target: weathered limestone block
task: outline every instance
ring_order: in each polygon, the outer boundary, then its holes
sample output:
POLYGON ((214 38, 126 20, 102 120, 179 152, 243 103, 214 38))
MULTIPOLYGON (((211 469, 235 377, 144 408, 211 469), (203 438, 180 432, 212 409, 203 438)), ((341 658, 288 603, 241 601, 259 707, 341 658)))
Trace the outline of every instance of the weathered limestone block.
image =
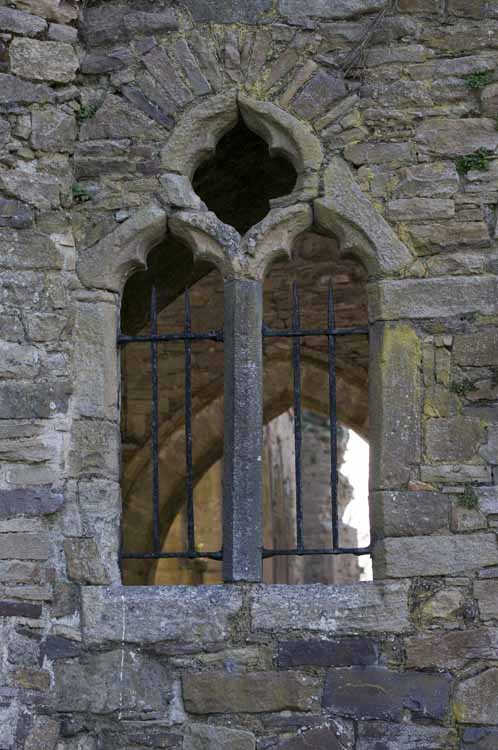
POLYGON ((498 331, 493 328, 480 330, 474 334, 456 335, 454 339, 453 350, 453 355, 455 363, 462 366, 481 367, 498 365, 498 331))
POLYGON ((339 638, 331 640, 299 640, 283 641, 278 644, 277 661, 279 667, 286 669, 305 666, 332 667, 349 666, 363 666, 376 664, 379 657, 379 646, 372 638, 356 636, 347 638, 339 638))
POLYGON ((417 128, 416 140, 419 144, 427 146, 434 153, 447 156, 456 156, 469 154, 480 148, 488 149, 494 151, 498 145, 498 134, 493 120, 488 118, 474 118, 454 119, 437 117, 427 119, 417 128))
POLYGON ((382 750, 414 750, 419 747, 424 750, 439 750, 444 747, 456 747, 457 737, 456 732, 452 729, 444 727, 419 725, 406 723, 398 724, 379 722, 366 722, 360 721, 358 725, 358 733, 359 743, 356 750, 371 750, 376 747, 382 747, 382 750))
POLYGON ((117 416, 118 382, 118 353, 109 343, 115 337, 118 324, 118 311, 116 305, 89 299, 77 303, 74 333, 74 338, 77 343, 75 350, 75 407, 78 414, 87 417, 116 420, 117 416))
POLYGON ((0 564, 0 582, 8 584, 35 583, 39 582, 41 578, 41 566, 37 563, 22 561, 2 561, 0 564))
POLYGON ((410 628, 408 612, 408 586, 406 582, 395 583, 366 583, 347 586, 268 586, 253 591, 251 595, 251 610, 252 626, 254 630, 275 631, 303 630, 323 632, 381 632, 387 630, 394 632, 402 632, 410 628))
POLYGON ((0 378, 5 379, 31 379, 37 375, 40 366, 38 349, 34 346, 0 341, 0 378))
POLYGON ((448 495, 443 493, 419 491, 405 492, 386 491, 374 493, 372 501, 372 510, 374 521, 374 527, 382 531, 383 535, 390 537, 426 535, 436 533, 443 533, 449 529, 449 519, 450 503, 448 495))
POLYGON ((29 517, 47 515, 57 512, 63 506, 63 496, 46 488, 41 488, 37 490, 26 489, 20 490, 0 490, 0 519, 6 519, 21 516, 29 517))
POLYGON ((186 734, 183 741, 182 750, 255 750, 256 745, 254 735, 250 732, 231 729, 205 724, 188 724, 186 730, 186 734))
POLYGON ((472 660, 495 661, 498 647, 498 628, 470 628, 463 630, 424 634, 408 637, 405 642, 405 646, 407 658, 407 668, 459 669, 467 662, 472 660))
POLYGON ((478 498, 479 508, 480 512, 486 515, 498 515, 498 486, 491 486, 489 487, 478 487, 474 489, 478 498))
POLYGON ((52 23, 49 25, 48 36, 49 40, 69 43, 73 44, 77 42, 78 38, 78 31, 76 28, 62 24, 52 23))
POLYGON ((164 139, 164 131, 148 117, 130 106, 119 97, 109 94, 94 116, 83 123, 80 130, 80 141, 90 140, 134 138, 140 141, 155 141, 164 139))
POLYGON ((392 165, 411 163, 414 159, 412 145, 406 142, 396 143, 380 143, 364 143, 348 145, 345 149, 344 154, 346 159, 357 166, 365 164, 369 165, 390 163, 392 165))
POLYGON ((256 672, 239 675, 230 674, 225 672, 207 672, 205 673, 191 673, 184 676, 182 681, 185 706, 188 712, 196 714, 237 713, 262 713, 287 710, 300 711, 316 710, 320 706, 321 692, 320 680, 298 672, 256 672))
POLYGON ((279 0, 278 9, 281 15, 293 18, 307 16, 316 16, 328 19, 346 19, 381 10, 383 6, 382 0, 335 0, 333 4, 326 0, 311 0, 304 7, 301 0, 279 0))
POLYGON ((100 552, 94 539, 78 538, 64 540, 64 550, 66 561, 68 575, 69 579, 79 584, 104 585, 110 582, 109 577, 100 559, 100 552))
POLYGON ((459 177, 454 163, 447 161, 440 161, 427 164, 413 165, 406 169, 402 174, 401 180, 394 193, 395 197, 415 196, 432 198, 436 195, 452 195, 459 190, 459 177))
POLYGON ((384 281, 370 285, 370 320, 396 320, 404 318, 420 319, 429 318, 444 318, 474 312, 486 315, 496 315, 498 311, 498 280, 489 276, 481 277, 443 277, 435 279, 413 279, 384 281))
POLYGON ((0 559, 37 560, 46 560, 49 556, 49 540, 47 535, 43 533, 24 533, 6 533, 0 534, 0 559))
POLYGON ((401 198, 388 202, 388 209, 389 217, 394 221, 428 221, 438 219, 445 219, 452 218, 455 214, 455 206, 453 201, 448 199, 424 198, 401 198))
POLYGON ((57 22, 63 24, 69 23, 77 19, 79 14, 79 9, 74 0, 15 0, 15 4, 19 8, 57 22))
POLYGON ((55 680, 54 703, 58 711, 91 712, 97 714, 108 714, 119 711, 128 715, 135 715, 147 712, 150 718, 156 715, 164 718, 172 695, 171 678, 168 670, 157 661, 136 653, 120 649, 106 653, 90 655, 81 660, 57 661, 54 666, 55 680))
POLYGON ((469 222, 455 221, 447 222, 434 222, 419 224, 410 223, 407 229, 419 254, 422 255, 460 247, 469 248, 487 246, 490 241, 489 229, 484 221, 473 221, 469 222))
POLYGON ((316 729, 312 729, 301 732, 287 741, 283 741, 278 744, 278 750, 342 750, 346 747, 342 740, 343 739, 335 728, 325 726, 316 729))
POLYGON ((55 209, 60 207, 60 199, 61 183, 60 179, 56 176, 35 172, 29 172, 18 170, 12 170, 8 171, 0 171, 0 186, 9 194, 23 201, 40 209, 45 210, 55 209))
POLYGON ((390 488, 404 486, 410 477, 412 469, 420 460, 421 443, 420 410, 421 378, 420 364, 422 356, 420 342, 416 333, 410 325, 389 325, 377 324, 373 326, 371 342, 373 361, 378 363, 371 376, 370 397, 371 408, 378 411, 372 422, 372 439, 378 447, 373 460, 371 482, 374 489, 390 488))
POLYGON ((54 94, 50 87, 43 84, 34 84, 30 82, 21 80, 15 76, 4 73, 0 73, 0 104, 8 110, 11 106, 14 110, 17 105, 21 104, 42 103, 51 102, 54 98, 54 94))
POLYGON ((436 593, 423 601, 417 609, 416 615, 422 623, 431 625, 457 621, 463 612, 466 601, 465 594, 461 589, 453 588, 447 588, 436 592, 436 593))
POLYGON ((80 477, 87 475, 95 475, 111 479, 119 479, 119 452, 120 448, 119 429, 116 423, 93 419, 78 419, 73 422, 72 431, 72 439, 68 462, 68 470, 71 476, 80 477))
POLYGON ((11 8, 4 7, 0 9, 0 27, 3 32, 12 32, 16 34, 20 34, 30 36, 34 36, 43 32, 47 29, 47 22, 38 17, 22 11, 11 8))
POLYGON ((73 47, 66 43, 15 38, 10 47, 11 71, 22 78, 63 83, 73 81, 79 66, 79 62, 73 47))
POLYGON ((89 643, 120 642, 143 644, 176 640, 196 643, 205 642, 224 641, 228 637, 231 619, 238 614, 242 606, 241 594, 238 589, 218 586, 197 588, 176 586, 158 588, 136 587, 86 587, 82 589, 82 610, 84 639, 89 643), (147 618, 143 617, 143 611, 147 611, 147 618), (125 625, 125 631, 123 636, 123 621, 125 625))
POLYGON ((120 487, 118 483, 94 478, 87 481, 79 481, 78 486, 79 510, 81 519, 83 534, 94 537, 98 548, 99 558, 107 578, 111 583, 120 581, 120 573, 118 567, 117 551, 120 543, 120 528, 122 509, 120 487))
POLYGON ((224 24, 233 23, 242 23, 253 24, 264 23, 266 14, 273 9, 271 0, 252 0, 248 2, 241 3, 237 0, 219 0, 215 3, 206 3, 205 0, 182 0, 182 5, 190 11, 195 22, 215 22, 224 24))
POLYGON ((337 101, 345 97, 348 94, 344 79, 341 75, 321 69, 313 75, 293 101, 292 108, 297 115, 303 119, 312 120, 321 115, 337 101))
POLYGON ((495 535, 488 533, 477 533, 460 535, 413 537, 394 539, 386 539, 378 544, 373 554, 380 573, 383 577, 402 578, 412 576, 456 575, 472 571, 478 568, 496 564, 498 560, 498 548, 495 535))
POLYGON ((476 581, 474 583, 474 596, 476 597, 481 617, 484 620, 498 618, 498 580, 492 579, 476 581))
POLYGON ((442 720, 446 717, 449 707, 451 677, 446 674, 430 674, 412 671, 400 673, 380 667, 352 667, 330 670, 327 675, 323 703, 324 707, 338 714, 363 719, 382 719, 399 720, 403 718, 405 710, 410 710, 416 715, 442 720))
POLYGON ((475 457, 478 453, 482 435, 481 430, 480 420, 472 417, 452 417, 444 418, 427 419, 425 427, 426 449, 429 461, 453 462, 468 461, 475 457))
POLYGON ((69 391, 68 384, 63 382, 49 383, 37 382, 33 384, 14 381, 0 384, 0 419, 45 419, 67 411, 69 391))
POLYGON ((74 116, 67 113, 64 110, 51 108, 46 110, 35 110, 32 115, 32 132, 31 141, 34 148, 44 151, 68 151, 72 149, 76 135, 76 121, 74 116))
POLYGON ((31 227, 33 223, 33 213, 31 208, 27 205, 19 201, 6 199, 0 199, 0 227, 9 227, 15 229, 23 229, 31 227))
POLYGON ((498 728, 467 728, 463 730, 461 750, 494 750, 498 745, 498 728))
POLYGON ((481 92, 482 111, 485 116, 490 117, 496 116, 496 112, 498 111, 498 83, 494 83, 485 87, 481 92))
POLYGON ((453 701, 453 710, 456 720, 462 723, 496 725, 498 714, 498 668, 493 667, 463 681, 458 684, 453 701))
POLYGON ((25 750, 55 750, 56 744, 59 737, 60 727, 60 723, 54 719, 44 716, 39 716, 34 718, 33 725, 26 739, 25 746, 25 750))

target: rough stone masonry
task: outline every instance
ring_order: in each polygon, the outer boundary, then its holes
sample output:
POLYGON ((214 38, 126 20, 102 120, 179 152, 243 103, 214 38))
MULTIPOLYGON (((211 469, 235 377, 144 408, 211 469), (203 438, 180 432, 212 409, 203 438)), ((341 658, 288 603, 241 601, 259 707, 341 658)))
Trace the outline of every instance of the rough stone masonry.
POLYGON ((495 750, 498 746, 498 269, 496 214, 498 195, 498 0, 139 0, 0 0, 0 750, 220 750, 495 750), (115 341, 123 281, 170 228, 222 256, 228 237, 191 191, 192 168, 213 133, 220 135, 236 113, 296 158, 297 192, 255 232, 252 243, 285 242, 285 227, 314 225, 338 238, 346 252, 360 258, 369 272, 372 486, 375 581, 343 587, 307 586, 123 587, 118 568, 120 501, 119 382, 115 341))

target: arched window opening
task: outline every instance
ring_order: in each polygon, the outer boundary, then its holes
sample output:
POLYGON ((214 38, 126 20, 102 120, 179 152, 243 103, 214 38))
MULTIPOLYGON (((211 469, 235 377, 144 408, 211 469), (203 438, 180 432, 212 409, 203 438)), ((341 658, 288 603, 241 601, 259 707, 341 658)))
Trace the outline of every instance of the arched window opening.
POLYGON ((289 161, 281 156, 270 156, 268 145, 264 140, 253 132, 240 120, 236 127, 223 136, 218 143, 214 155, 198 167, 193 179, 193 186, 198 195, 205 203, 224 223, 232 225, 242 234, 264 218, 270 210, 270 200, 284 196, 292 192, 296 183, 297 173, 289 161))
MULTIPOLYGON (((122 476, 123 498, 122 547, 122 574, 124 584, 143 585, 154 582, 158 554, 191 552, 197 555, 203 548, 202 538, 197 536, 203 520, 195 518, 195 509, 188 499, 204 473, 221 456, 223 432, 223 282, 218 272, 203 262, 194 265, 189 249, 169 235, 148 257, 148 269, 130 277, 123 295, 121 322, 122 424, 122 476), (156 323, 151 304, 154 292, 156 300, 156 323), (153 329, 161 340, 149 341, 153 329), (195 439, 190 441, 188 435, 195 432, 195 439)), ((175 558, 164 562, 181 571, 180 562, 175 558)))

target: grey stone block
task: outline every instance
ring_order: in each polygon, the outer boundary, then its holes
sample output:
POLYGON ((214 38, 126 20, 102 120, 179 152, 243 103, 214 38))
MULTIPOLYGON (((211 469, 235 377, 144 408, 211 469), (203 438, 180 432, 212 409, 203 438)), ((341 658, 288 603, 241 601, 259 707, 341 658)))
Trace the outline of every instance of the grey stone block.
POLYGON ((415 715, 441 720, 445 718, 449 709, 450 690, 452 681, 450 676, 445 674, 430 674, 414 671, 401 673, 379 667, 351 667, 332 670, 327 673, 323 702, 324 707, 338 714, 361 718, 399 720, 403 718, 405 711, 410 710, 415 715))
MULTIPOLYGON (((60 208, 60 195, 62 183, 59 177, 44 173, 34 172, 26 172, 19 170, 13 170, 0 172, 0 186, 9 194, 19 199, 42 210, 47 210, 60 208)), ((37 253, 36 246, 32 248, 31 253, 37 253)), ((46 243, 46 239, 39 239, 46 243)))
POLYGON ((11 32, 18 34, 30 36, 34 36, 43 32, 47 29, 47 22, 37 16, 21 11, 6 7, 0 8, 0 28, 4 32, 11 32))
POLYGON ((79 66, 79 62, 72 45, 66 43, 50 41, 43 41, 15 38, 10 46, 11 71, 22 78, 61 83, 66 83, 74 80, 79 66))
POLYGON ((183 740, 182 750, 255 750, 256 746, 255 738, 252 732, 243 731, 205 724, 188 724, 186 728, 186 733, 183 740))
POLYGON ((382 492, 375 492, 372 497, 372 513, 374 520, 374 527, 387 537, 410 536, 424 535, 443 532, 449 529, 450 500, 448 495, 443 493, 418 491, 408 492, 386 491, 382 492))
POLYGON ((357 636, 358 637, 340 638, 329 640, 303 640, 283 641, 278 644, 277 659, 278 666, 285 669, 306 666, 328 667, 351 666, 363 666, 376 664, 379 657, 379 647, 377 642, 370 638, 357 636))
POLYGON ((498 580, 488 579, 486 580, 474 581, 474 595, 478 603, 480 615, 482 620, 486 620, 498 618, 498 580))
POLYGON ((0 534, 0 559, 37 560, 46 560, 49 556, 49 540, 47 534, 43 533, 21 533, 6 533, 0 534))
POLYGON ((320 706, 321 684, 318 679, 298 672, 255 672, 239 675, 235 675, 224 672, 207 672, 185 674, 182 679, 183 697, 187 711, 194 714, 261 713, 290 710, 299 711, 308 711, 315 710, 320 706))
POLYGON ((473 724, 496 725, 498 713, 498 668, 493 667, 467 679, 463 679, 457 686, 453 701, 453 712, 457 721, 464 724, 473 724))
POLYGON ((83 538, 79 539, 65 539, 64 547, 67 569, 69 579, 79 584, 102 585, 110 583, 110 579, 100 558, 99 550, 94 539, 87 539, 83 538))
POLYGON ((32 132, 31 141, 34 148, 44 151, 67 151, 72 150, 76 136, 76 121, 74 116, 67 113, 63 110, 53 108, 49 110, 35 110, 32 115, 32 132))
POLYGON ((478 455, 482 435, 480 422, 477 418, 465 417, 451 417, 449 418, 436 418, 427 420, 425 432, 427 457, 429 461, 451 463, 468 462, 478 455))
POLYGON ((278 750, 345 750, 345 746, 340 735, 334 728, 328 727, 321 727, 316 729, 311 729, 301 732, 287 741, 278 742, 278 750))
POLYGON ((494 750, 498 745, 498 728, 475 728, 465 728, 462 735, 462 739, 461 750, 494 750))
MULTIPOLYGON (((6 228, 0 230, 0 262, 2 267, 17 270, 37 269, 38 271, 47 270, 59 270, 63 268, 64 260, 59 248, 46 236, 30 230, 21 232, 6 228)), ((44 187, 40 185, 40 191, 44 187)))
POLYGON ((458 535, 413 537, 394 539, 386 539, 377 545, 374 552, 374 558, 379 567, 380 576, 392 578, 414 576, 457 575, 470 572, 480 567, 496 564, 498 560, 498 548, 495 535, 490 533, 475 533, 458 535))
POLYGON ((293 100, 292 107, 298 116, 305 119, 312 120, 322 114, 328 109, 337 101, 345 97, 348 92, 343 76, 336 72, 330 72, 322 68, 316 72, 306 84, 302 90, 293 100))
MULTIPOLYGON (((8 227, 16 229, 22 229, 29 228, 33 223, 33 213, 30 207, 24 203, 14 200, 0 199, 0 227, 8 227)), ((1 145, 1 136, 0 138, 0 147, 1 145)))
POLYGON ((400 632, 410 629, 408 606, 408 583, 399 581, 394 583, 367 583, 344 586, 330 586, 316 585, 304 586, 276 585, 257 588, 251 593, 251 614, 253 631, 261 630, 273 632, 294 630, 347 633, 366 632, 381 632, 385 631, 400 632))
POLYGON ((303 6, 302 0, 279 0, 278 9, 281 15, 293 18, 306 16, 319 17, 326 19, 347 19, 381 10, 384 6, 383 0, 336 0, 332 3, 327 0, 311 0, 303 6))
POLYGON ((4 519, 22 516, 37 516, 48 515, 56 512, 62 507, 64 500, 63 495, 45 488, 31 489, 22 490, 18 489, 10 490, 0 490, 0 519, 4 519))
POLYGON ((90 140, 135 138, 140 141, 151 141, 164 139, 164 131, 148 117, 130 106, 118 96, 108 95, 95 115, 84 123, 80 130, 80 141, 90 140))
POLYGON ((181 0, 181 4, 191 12, 194 21, 199 22, 215 22, 223 24, 238 23, 256 24, 265 21, 265 14, 272 10, 272 0, 246 0, 242 3, 238 0, 217 0, 216 4, 209 0, 181 0))
POLYGON ((0 73, 0 105, 9 110, 10 108, 15 109, 17 105, 24 104, 53 102, 54 94, 48 85, 40 84, 34 84, 28 81, 24 81, 11 74, 0 73))
POLYGON ((370 316, 372 320, 397 320, 405 318, 417 319, 436 318, 445 318, 474 312, 486 315, 496 315, 498 311, 498 280, 490 276, 474 277, 445 277, 430 279, 408 279, 400 281, 382 281, 371 286, 370 303, 370 316))
POLYGON ((416 130, 416 141, 438 155, 451 156, 467 155, 481 148, 488 149, 494 151, 498 144, 498 134, 493 120, 489 118, 466 118, 458 119, 436 117, 425 120, 416 130))
POLYGON ((456 748, 457 736, 455 730, 446 727, 430 726, 409 723, 397 724, 382 722, 365 722, 361 721, 358 725, 358 750, 372 750, 377 747, 383 750, 430 750, 441 750, 441 748, 456 748))
POLYGON ((42 611, 42 606, 39 604, 34 604, 16 601, 0 601, 0 617, 20 617, 32 619, 37 619, 41 617, 42 611))
POLYGON ((495 661, 498 647, 498 628, 480 628, 443 632, 432 632, 428 634, 419 634, 408 637, 405 641, 407 664, 409 668, 432 669, 449 669, 454 670, 462 668, 466 663, 474 660, 487 661, 495 661))
POLYGON ((0 419, 45 419, 66 412, 68 404, 68 385, 64 383, 37 383, 33 384, 27 383, 8 382, 0 384, 0 419))
POLYGON ((93 654, 79 660, 56 661, 54 666, 55 682, 54 704, 58 711, 91 712, 97 714, 109 714, 119 711, 129 716, 139 716, 146 713, 149 718, 158 717, 165 718, 172 695, 171 678, 169 671, 158 662, 140 654, 120 649, 102 654, 93 654))
POLYGON ((240 612, 242 605, 241 593, 236 587, 209 586, 198 588, 178 586, 172 587, 117 587, 108 588, 98 587, 85 587, 82 591, 82 611, 84 639, 93 644, 104 642, 122 642, 140 644, 174 640, 197 643, 201 641, 209 642, 224 641, 228 637, 231 620, 240 612), (142 617, 145 610, 148 617, 142 617))

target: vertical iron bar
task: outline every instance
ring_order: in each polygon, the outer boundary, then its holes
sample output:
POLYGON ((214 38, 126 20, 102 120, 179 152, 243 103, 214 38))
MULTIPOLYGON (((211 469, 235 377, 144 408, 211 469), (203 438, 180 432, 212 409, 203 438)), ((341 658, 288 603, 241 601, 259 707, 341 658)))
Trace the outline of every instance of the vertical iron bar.
MULTIPOLYGON (((186 337, 184 343, 185 394, 185 417, 186 473, 187 513, 187 530, 188 552, 195 553, 195 523, 194 512, 193 479, 192 438, 192 342, 190 338, 186 337)), ((188 289, 185 289, 185 307, 184 334, 191 334, 192 330, 191 323, 191 309, 188 289)))
MULTIPOLYGON (((159 553, 161 549, 159 507, 159 407, 158 384, 158 346, 157 342, 151 341, 152 399, 151 432, 153 495, 152 499, 153 505, 153 540, 154 552, 159 553)), ((154 286, 151 291, 151 307, 150 311, 151 321, 151 336, 157 335, 157 291, 154 286)))
POLYGON ((223 576, 225 582, 245 581, 250 582, 260 582, 262 574, 262 512, 263 478, 262 468, 263 432, 262 388, 263 382, 262 355, 262 311, 263 303, 262 282, 254 280, 235 279, 225 282, 224 304, 225 308, 224 331, 225 386, 224 391, 224 485, 223 508, 223 576))
POLYGON ((333 548, 339 548, 339 518, 338 493, 337 418, 336 359, 336 342, 334 334, 330 332, 335 329, 335 314, 334 299, 332 285, 329 285, 328 294, 328 361, 329 395, 330 441, 330 471, 331 493, 332 525, 332 530, 333 548))
MULTIPOLYGON (((302 486, 302 405, 301 382, 301 339, 299 335, 295 335, 292 342, 292 356, 294 387, 294 425, 295 459, 296 501, 296 533, 297 549, 301 551, 304 547, 304 532, 302 486)), ((300 330, 300 303, 297 282, 294 282, 292 292, 293 297, 292 330, 294 334, 298 334, 300 330)))

